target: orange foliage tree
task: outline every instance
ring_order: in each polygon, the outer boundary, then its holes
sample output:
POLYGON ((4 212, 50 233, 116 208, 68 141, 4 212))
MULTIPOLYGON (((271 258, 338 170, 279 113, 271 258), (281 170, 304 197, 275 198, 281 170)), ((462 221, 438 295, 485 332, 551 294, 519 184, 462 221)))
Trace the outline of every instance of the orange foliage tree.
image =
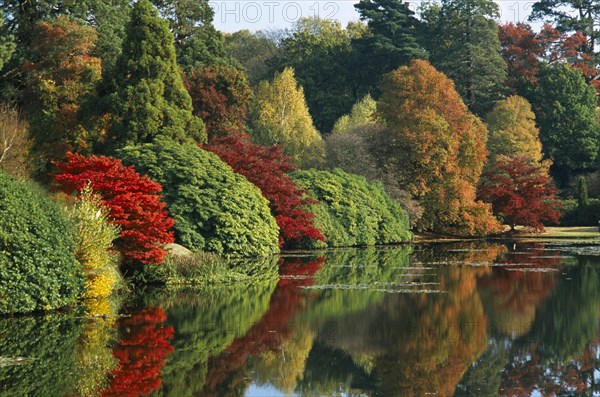
POLYGON ((27 78, 26 101, 34 147, 41 162, 48 160, 62 160, 67 151, 89 152, 92 141, 79 118, 79 113, 82 103, 95 94, 96 85, 101 78, 101 59, 92 55, 97 37, 96 28, 81 25, 68 17, 62 16, 52 21, 41 21, 34 30, 34 37, 29 60, 21 67, 27 78))
POLYGON ((418 60, 389 74, 381 85, 382 95, 378 104, 378 110, 388 127, 388 147, 383 150, 383 167, 392 170, 411 195, 419 200, 426 210, 419 224, 420 228, 443 233, 463 235, 486 235, 500 230, 500 225, 492 215, 490 206, 476 200, 476 189, 487 155, 485 144, 487 131, 485 126, 477 117, 470 113, 457 92, 451 80, 437 70, 426 61, 418 60))

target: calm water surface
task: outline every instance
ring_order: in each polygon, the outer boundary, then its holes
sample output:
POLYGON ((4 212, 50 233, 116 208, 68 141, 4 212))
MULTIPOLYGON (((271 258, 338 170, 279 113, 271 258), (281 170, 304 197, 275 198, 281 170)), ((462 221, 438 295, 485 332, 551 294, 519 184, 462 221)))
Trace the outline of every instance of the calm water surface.
POLYGON ((0 319, 0 396, 146 396, 281 396, 361 395, 372 396, 483 396, 600 395, 600 244, 545 243, 541 244, 470 243, 323 252, 318 256, 286 257, 280 261, 284 275, 279 282, 266 282, 254 287, 215 289, 204 293, 147 291, 142 297, 110 307, 107 302, 97 302, 95 307, 64 314, 0 319))

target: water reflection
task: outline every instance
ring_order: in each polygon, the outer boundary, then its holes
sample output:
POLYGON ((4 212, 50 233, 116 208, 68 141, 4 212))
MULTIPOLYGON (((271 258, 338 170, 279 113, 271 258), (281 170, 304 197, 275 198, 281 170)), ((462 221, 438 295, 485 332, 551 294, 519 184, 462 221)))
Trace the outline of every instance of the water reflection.
POLYGON ((283 274, 279 282, 265 281, 251 287, 214 288, 204 291, 158 292, 144 295, 137 303, 128 302, 118 313, 99 302, 84 310, 46 316, 0 319, 0 395, 75 395, 164 396, 321 395, 420 396, 431 394, 446 396, 600 395, 600 256, 566 247, 531 244, 468 243, 389 248, 327 251, 317 256, 285 257, 279 262, 283 274))

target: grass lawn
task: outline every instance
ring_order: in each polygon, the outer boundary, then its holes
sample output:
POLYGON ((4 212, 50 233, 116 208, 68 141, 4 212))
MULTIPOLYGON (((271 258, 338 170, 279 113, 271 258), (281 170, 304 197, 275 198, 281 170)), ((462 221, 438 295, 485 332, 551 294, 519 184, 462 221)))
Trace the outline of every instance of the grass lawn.
POLYGON ((573 227, 546 227, 545 233, 534 234, 536 233, 528 233, 518 234, 518 237, 531 237, 554 238, 596 238, 600 239, 600 233, 597 228, 599 227, 575 226, 573 227))

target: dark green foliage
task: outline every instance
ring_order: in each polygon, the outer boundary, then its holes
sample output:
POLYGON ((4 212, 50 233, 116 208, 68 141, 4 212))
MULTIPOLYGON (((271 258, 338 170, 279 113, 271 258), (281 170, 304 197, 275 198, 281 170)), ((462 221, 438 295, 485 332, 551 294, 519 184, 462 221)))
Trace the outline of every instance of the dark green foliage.
POLYGON ((229 65, 231 60, 225 49, 225 43, 221 33, 213 27, 214 11, 207 0, 151 0, 158 9, 161 16, 168 20, 175 39, 175 45, 177 56, 177 60, 184 70, 209 65, 229 65))
POLYGON ((260 190, 250 183, 242 176, 234 173, 232 169, 215 155, 190 144, 181 144, 168 140, 161 140, 153 144, 128 147, 118 151, 117 155, 128 165, 135 165, 136 169, 162 184, 164 191, 163 196, 170 214, 175 220, 175 235, 178 242, 190 249, 245 256, 268 255, 278 251, 278 228, 270 212, 267 200, 261 195, 260 190))
POLYGON ((82 331, 82 318, 71 315, 54 315, 52 316, 25 316, 0 319, 0 347, 1 355, 0 360, 9 360, 9 363, 0 363, 0 396, 4 397, 21 396, 58 396, 73 395, 78 376, 86 376, 78 372, 74 358, 77 341, 82 331), (25 361, 12 363, 10 361, 19 358, 25 361))
POLYGON ((120 147, 132 144, 149 143, 159 136, 165 136, 182 142, 191 139, 202 143, 207 139, 202 120, 192 115, 192 101, 184 86, 176 59, 173 35, 169 31, 168 22, 160 18, 157 11, 149 0, 140 0, 134 5, 123 46, 123 52, 117 63, 113 80, 108 85, 109 95, 107 99, 109 108, 114 120, 109 132, 109 145, 120 147))
POLYGON ((589 198, 588 194, 586 178, 582 176, 582 177, 579 178, 578 182, 577 195, 578 205, 578 209, 583 209, 588 206, 589 202, 589 198))
POLYGON ((348 63, 355 54, 352 51, 350 33, 341 27, 340 23, 316 18, 303 18, 297 22, 289 36, 283 39, 280 47, 281 55, 276 64, 277 69, 281 70, 285 67, 293 67, 299 84, 304 88, 307 103, 316 128, 323 133, 329 133, 337 119, 349 110, 356 100, 352 79, 354 75, 348 63))
POLYGON ((42 310, 50 310, 73 304, 83 290, 83 270, 81 264, 76 261, 75 256, 74 228, 64 217, 59 208, 45 197, 45 193, 33 184, 20 182, 0 171, 0 313, 21 313, 42 310))
POLYGON ((503 97, 503 87, 507 74, 507 66, 500 54, 500 44, 497 25, 494 19, 500 16, 498 5, 493 0, 443 0, 441 8, 431 5, 424 22, 426 32, 423 43, 430 53, 431 63, 455 82, 456 88, 471 111, 481 116, 490 111, 495 102, 503 97))
POLYGON ((246 30, 241 30, 224 37, 226 49, 230 57, 236 60, 247 72, 249 81, 252 86, 256 86, 260 81, 269 79, 272 72, 271 64, 282 50, 277 46, 275 38, 270 36, 268 32, 261 31, 253 32, 246 30))
POLYGON ((594 166, 600 145, 600 131, 595 112, 597 102, 595 90, 585 82, 583 75, 577 70, 565 64, 555 64, 553 65, 543 65, 540 71, 537 86, 533 88, 528 96, 533 108, 540 131, 540 139, 542 143, 544 157, 554 159, 551 171, 560 185, 566 185, 572 172, 586 170, 594 166))
POLYGON ((167 322, 176 329, 177 337, 174 341, 175 352, 169 358, 169 365, 165 367, 163 378, 165 395, 182 396, 200 395, 204 386, 209 358, 222 352, 237 338, 242 338, 269 308, 269 301, 276 285, 276 281, 251 285, 212 289, 201 292, 193 291, 170 293, 159 301, 169 315, 167 322))
POLYGON ((577 200, 563 200, 562 203, 564 205, 563 216, 560 221, 560 226, 598 226, 598 222, 600 221, 600 199, 589 199, 587 205, 584 207, 580 207, 577 200))
MULTIPOLYGON (((409 241, 411 237, 409 230, 408 216, 399 204, 388 197, 381 184, 371 184, 364 177, 346 173, 336 168, 333 172, 312 170, 293 172, 292 177, 299 187, 307 190, 312 197, 321 202, 321 204, 311 206, 309 210, 315 214, 314 224, 325 236, 329 247, 353 246, 396 243, 409 241)), ((325 245, 320 242, 312 242, 317 246, 325 245)))
POLYGON ((15 49, 14 37, 8 33, 6 27, 3 22, 3 14, 0 8, 0 69, 2 69, 4 65, 11 57, 15 49))
MULTIPOLYGON (((365 91, 373 91, 384 74, 406 64, 411 60, 416 58, 421 59, 427 58, 427 52, 417 43, 416 31, 417 21, 408 3, 397 0, 362 0, 354 6, 360 14, 360 19, 367 22, 369 29, 369 33, 352 41, 352 45, 354 49, 351 65, 353 73, 359 76, 359 85, 368 87, 365 91)), ((358 100, 358 95, 353 99, 358 100)), ((363 96, 364 92, 358 94, 363 96)))
POLYGON ((600 275, 596 257, 590 257, 578 256, 578 265, 569 269, 565 277, 568 281, 561 282, 556 290, 546 303, 540 313, 536 315, 531 334, 534 340, 538 341, 540 353, 550 359, 567 359, 582 353, 587 345, 593 342, 598 335, 599 325, 597 318, 597 314, 600 307, 600 275))

